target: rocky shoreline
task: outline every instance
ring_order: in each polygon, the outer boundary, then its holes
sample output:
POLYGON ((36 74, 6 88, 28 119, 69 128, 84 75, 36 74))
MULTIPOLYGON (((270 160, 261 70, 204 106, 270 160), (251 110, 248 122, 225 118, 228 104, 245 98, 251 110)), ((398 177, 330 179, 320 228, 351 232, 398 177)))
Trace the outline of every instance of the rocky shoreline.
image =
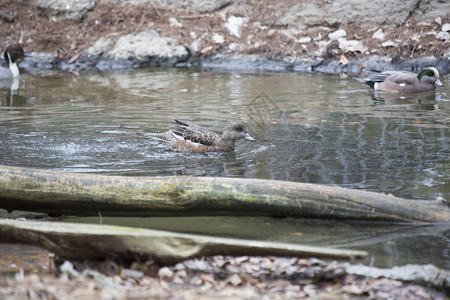
POLYGON ((2 49, 15 41, 21 41, 27 51, 33 51, 35 56, 20 63, 21 68, 28 70, 56 69, 73 71, 92 70, 104 71, 152 66, 173 67, 196 67, 224 71, 253 72, 316 72, 338 74, 342 73, 355 74, 372 70, 398 69, 416 71, 428 66, 437 67, 443 75, 450 72, 450 2, 435 0, 427 1, 409 0, 399 5, 397 1, 387 0, 373 2, 352 0, 310 1, 265 1, 264 5, 257 1, 223 0, 219 1, 109 0, 90 1, 86 0, 61 1, 25 0, 17 2, 11 0, 0 7, 0 21, 2 34, 8 38, 0 45, 2 49), (381 10, 375 13, 374 4, 381 10))

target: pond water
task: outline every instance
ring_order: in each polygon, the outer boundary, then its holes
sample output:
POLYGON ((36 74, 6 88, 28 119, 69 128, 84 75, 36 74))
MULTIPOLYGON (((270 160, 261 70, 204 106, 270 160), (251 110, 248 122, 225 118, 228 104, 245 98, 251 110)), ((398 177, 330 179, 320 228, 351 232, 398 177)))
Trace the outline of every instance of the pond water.
MULTIPOLYGON (((334 185, 386 193, 410 199, 450 199, 450 145, 449 141, 450 113, 450 83, 448 77, 440 78, 446 86, 436 91, 405 97, 389 94, 374 94, 369 88, 353 79, 330 75, 292 73, 276 74, 253 74, 209 72, 198 70, 170 69, 142 69, 102 74, 97 73, 77 74, 52 72, 38 75, 23 74, 18 82, 19 90, 13 91, 0 85, 0 164, 12 166, 35 167, 72 172, 85 172, 133 176, 178 175, 205 176, 226 176, 282 180, 334 185), (162 132, 172 127, 171 116, 191 121, 219 132, 229 123, 240 120, 245 122, 251 133, 259 142, 238 141, 236 151, 226 154, 185 154, 169 149, 158 141, 147 138, 147 133, 162 132)), ((408 262, 421 261, 450 265, 448 247, 450 238, 448 230, 441 234, 418 238, 421 246, 408 262), (418 251, 427 247, 427 251, 418 251)), ((306 226, 303 220, 273 220, 269 222, 274 229, 269 239, 282 241, 280 231, 299 232, 306 226), (297 228, 283 229, 287 222, 297 228)), ((232 228, 214 234, 248 238, 250 234, 240 235, 239 223, 246 227, 246 219, 234 218, 232 228)), ((387 247, 414 249, 419 247, 415 238, 407 237, 393 242, 387 247)), ((211 228, 212 224, 223 222, 222 218, 212 219, 192 218, 189 222, 200 228, 211 228)), ((194 232, 176 224, 184 224, 188 218, 167 219, 165 229, 194 232)), ((253 227, 253 236, 263 238, 268 226, 265 221, 257 221, 253 227)), ((326 222, 316 234, 323 236, 330 224, 326 222)), ((147 227, 156 228, 158 222, 152 219, 147 227)), ((380 240, 381 248, 387 246, 385 238, 380 240)), ((111 223, 123 222, 112 218, 111 223)), ((356 224, 345 228, 359 228, 356 224)))

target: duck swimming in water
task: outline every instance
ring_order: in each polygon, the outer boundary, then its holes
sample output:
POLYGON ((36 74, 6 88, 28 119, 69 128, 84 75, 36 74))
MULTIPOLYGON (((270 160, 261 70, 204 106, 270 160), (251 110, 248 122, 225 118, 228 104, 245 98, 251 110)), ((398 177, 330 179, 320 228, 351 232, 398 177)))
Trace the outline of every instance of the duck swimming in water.
POLYGON ((432 90, 437 86, 443 86, 443 85, 439 78, 439 71, 434 67, 427 67, 418 74, 405 71, 387 71, 379 73, 373 73, 368 78, 362 79, 357 79, 357 80, 365 83, 375 90, 390 92, 411 93, 422 92, 432 90))
POLYGON ((19 76, 19 70, 17 64, 22 59, 26 56, 31 56, 29 53, 25 52, 20 44, 15 44, 8 47, 3 54, 4 59, 0 64, 0 80, 6 79, 10 79, 19 76))
POLYGON ((212 152, 229 152, 234 150, 236 140, 245 139, 252 141, 256 141, 248 133, 244 124, 240 123, 233 123, 227 126, 223 131, 222 136, 205 128, 188 121, 182 121, 172 117, 172 118, 175 123, 175 128, 166 132, 151 135, 151 137, 165 142, 170 147, 183 152, 199 153, 212 152))

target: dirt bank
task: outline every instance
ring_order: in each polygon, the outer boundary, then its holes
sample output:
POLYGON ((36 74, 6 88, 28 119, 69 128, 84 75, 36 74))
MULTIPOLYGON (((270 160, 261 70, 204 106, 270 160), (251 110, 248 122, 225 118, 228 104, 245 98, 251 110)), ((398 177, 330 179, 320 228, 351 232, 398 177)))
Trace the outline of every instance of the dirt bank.
MULTIPOLYGON (((117 57, 105 55, 121 37, 151 30, 164 38, 170 38, 170 46, 186 46, 188 55, 179 55, 177 59, 165 60, 166 54, 143 53, 141 58, 134 49, 127 52, 129 64, 105 64, 99 69, 110 69, 126 67, 137 67, 162 64, 184 66, 213 62, 212 66, 229 66, 228 58, 257 57, 262 60, 260 64, 267 65, 271 62, 277 62, 276 70, 339 72, 356 72, 365 66, 383 69, 395 66, 401 69, 414 69, 427 64, 437 66, 444 74, 450 72, 449 13, 440 11, 447 4, 432 0, 427 8, 407 0, 398 11, 388 6, 393 2, 388 0, 385 8, 393 11, 384 18, 370 17, 371 8, 361 7, 358 14, 358 7, 345 7, 341 0, 312 2, 287 0, 281 1, 270 0, 264 2, 253 0, 224 2, 224 8, 208 12, 170 6, 158 6, 151 1, 122 1, 126 6, 113 1, 88 2, 77 17, 70 17, 67 11, 41 4, 38 0, 5 0, 0 6, 0 33, 4 38, 0 43, 1 50, 13 42, 21 41, 27 51, 51 53, 46 56, 34 58, 25 68, 71 68, 78 69, 96 67, 101 60, 115 61, 117 57), (109 43, 92 55, 92 46, 101 38, 107 38, 109 43)), ((70 2, 84 2, 81 0, 74 0, 70 2)), ((75 9, 67 5, 67 9, 75 9)))
MULTIPOLYGON (((445 299, 444 292, 438 287, 425 287, 419 284, 390 278, 372 278, 361 275, 351 274, 347 264, 328 263, 315 259, 281 258, 277 257, 250 257, 246 256, 234 257, 215 256, 199 260, 188 260, 174 266, 159 267, 149 262, 134 263, 126 266, 112 261, 75 263, 75 267, 67 261, 60 268, 56 268, 48 252, 32 247, 28 249, 23 246, 6 244, 1 249, 7 253, 3 257, 10 263, 0 270, 0 299, 140 299, 147 298, 170 299, 354 299, 445 299), (19 269, 23 269, 33 274, 24 276, 19 269), (1 275, 15 272, 15 276, 1 275), (16 256, 19 251, 27 255, 16 256)), ((429 271, 425 268, 414 272, 423 274, 429 271)), ((385 269, 371 268, 372 273, 382 270, 387 274, 385 269)), ((441 271, 441 279, 445 278, 445 271, 441 271)), ((405 279, 408 272, 403 270, 402 274, 405 279)), ((410 266, 413 272, 415 267, 410 266)))

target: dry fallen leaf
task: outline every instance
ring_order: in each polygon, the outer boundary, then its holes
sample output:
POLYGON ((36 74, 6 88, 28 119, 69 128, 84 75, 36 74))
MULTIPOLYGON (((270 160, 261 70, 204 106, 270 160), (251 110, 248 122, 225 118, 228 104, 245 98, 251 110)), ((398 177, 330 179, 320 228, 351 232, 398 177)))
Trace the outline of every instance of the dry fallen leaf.
POLYGON ((311 117, 306 120, 307 121, 313 121, 319 119, 318 117, 311 117))
POLYGON ((201 274, 200 277, 204 282, 209 282, 213 284, 217 284, 216 280, 214 279, 213 275, 209 274, 201 274))
POLYGON ((68 64, 70 64, 76 61, 80 56, 80 54, 78 53, 76 54, 70 58, 70 61, 69 59, 68 64))
POLYGON ((289 235, 298 236, 302 236, 302 233, 300 232, 287 232, 283 234, 285 235, 289 235))
POLYGON ((340 63, 344 65, 347 65, 349 61, 348 60, 344 55, 341 55, 340 58, 340 63))

